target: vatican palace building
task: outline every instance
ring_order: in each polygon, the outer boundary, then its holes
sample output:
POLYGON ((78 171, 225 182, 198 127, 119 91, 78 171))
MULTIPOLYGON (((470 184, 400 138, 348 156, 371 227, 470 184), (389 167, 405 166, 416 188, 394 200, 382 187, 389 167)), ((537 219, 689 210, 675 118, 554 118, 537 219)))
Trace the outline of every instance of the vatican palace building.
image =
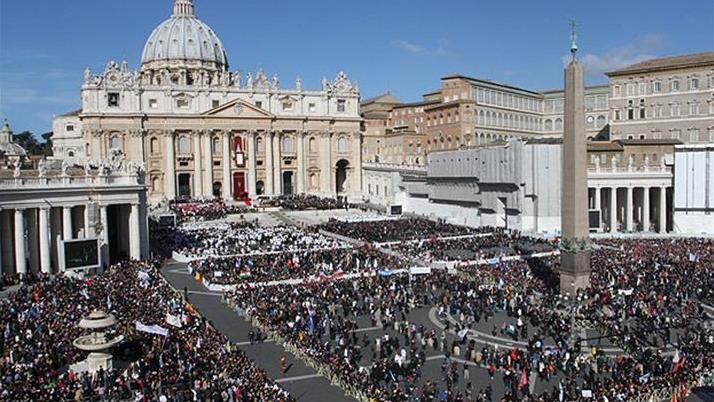
POLYGON ((214 31, 196 17, 193 0, 175 0, 171 17, 157 26, 146 40, 138 71, 131 70, 127 62, 109 62, 99 75, 86 69, 81 90, 82 109, 54 118, 53 152, 56 158, 94 164, 117 158, 142 164, 145 171, 149 200, 153 202, 177 197, 208 198, 218 197, 228 200, 240 200, 261 195, 303 193, 359 199, 361 186, 361 142, 358 86, 340 71, 333 80, 323 79, 316 90, 305 89, 299 77, 286 86, 277 75, 270 75, 260 69, 256 72, 231 71, 223 44, 214 31))

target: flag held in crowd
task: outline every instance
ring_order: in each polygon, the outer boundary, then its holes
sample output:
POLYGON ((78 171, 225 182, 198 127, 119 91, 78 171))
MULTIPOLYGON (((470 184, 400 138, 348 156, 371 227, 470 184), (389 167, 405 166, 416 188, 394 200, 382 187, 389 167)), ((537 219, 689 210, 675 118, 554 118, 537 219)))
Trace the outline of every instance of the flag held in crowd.
POLYGON ((158 325, 146 325, 138 321, 135 322, 136 330, 139 331, 162 336, 167 337, 169 333, 169 330, 158 325))

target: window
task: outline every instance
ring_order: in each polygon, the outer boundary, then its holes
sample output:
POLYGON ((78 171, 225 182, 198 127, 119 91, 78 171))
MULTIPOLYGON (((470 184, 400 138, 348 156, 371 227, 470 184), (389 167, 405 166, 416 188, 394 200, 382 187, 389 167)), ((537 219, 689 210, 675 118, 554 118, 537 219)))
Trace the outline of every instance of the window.
POLYGON ((695 90, 699 88, 699 79, 695 77, 690 80, 690 90, 695 90))
POLYGON ((73 132, 74 130, 74 125, 73 125, 69 124, 71 125, 66 125, 66 131, 69 132, 73 132))
POLYGON ((670 90, 673 91, 679 91, 679 80, 675 79, 670 82, 670 90))
POLYGON ((262 108, 262 101, 255 101, 255 106, 258 108, 262 108))
POLYGON ((121 151, 122 149, 122 140, 119 136, 114 136, 110 138, 110 149, 113 150, 117 150, 121 151))
POLYGON ((695 128, 691 129, 689 131, 690 142, 694 143, 699 142, 699 130, 695 128))
POLYGON ((214 109, 219 107, 220 105, 220 101, 218 100, 212 100, 212 108, 214 109))
POLYGON ((311 137, 308 142, 308 149, 310 153, 316 153, 317 151, 317 142, 315 137, 311 137))
POLYGON ((294 153, 295 152, 294 147, 294 141, 292 137, 288 136, 287 136, 283 138, 282 145, 282 152, 288 154, 294 153))
POLYGON ((73 156, 74 158, 74 151, 69 151, 68 153, 68 157, 72 158, 73 156))
POLYGON ((346 100, 339 99, 341 100, 337 100, 337 112, 345 112, 346 108, 346 100))
POLYGON ((149 142, 150 147, 149 145, 150 153, 152 155, 158 155, 160 151, 159 150, 159 141, 156 137, 152 137, 149 142))
POLYGON ((621 94, 621 89, 619 85, 617 85, 613 87, 613 93, 615 97, 619 97, 621 94))
POLYGON ((681 112, 680 111, 680 104, 675 102, 676 103, 671 104, 671 111, 670 116, 673 117, 679 117, 681 112))
POLYGON ((545 121, 545 125, 544 127, 545 131, 553 131, 553 123, 551 119, 546 119, 545 121))
POLYGON ((639 94, 641 95, 645 95, 646 93, 646 84, 644 83, 640 83, 638 87, 639 94))
POLYGON ((185 136, 180 136, 178 140, 178 153, 182 155, 186 155, 190 153, 189 145, 189 141, 187 137, 185 136))
POLYGON ((646 115, 645 100, 643 99, 640 100, 639 109, 639 119, 645 119, 646 117, 646 115))
POLYGON ((555 121, 555 130, 558 131, 563 130, 563 122, 561 118, 557 118, 555 121))
POLYGON ((220 155, 222 150, 220 138, 216 137, 215 136, 212 140, 212 153, 215 155, 220 155))
POLYGON ((283 111, 292 111, 293 109, 293 102, 288 100, 289 101, 286 101, 282 102, 282 107, 283 111))
POLYGON ((653 92, 656 93, 660 93, 661 91, 661 82, 659 81, 655 81, 653 84, 653 92))
POLYGON ((597 117, 596 126, 599 128, 604 127, 606 124, 606 117, 602 115, 601 115, 597 117))
POLYGON ((157 99, 149 99, 148 104, 150 109, 157 109, 158 107, 158 103, 157 99))
POLYGON ((189 99, 185 98, 180 98, 176 100, 176 104, 179 109, 188 109, 189 107, 189 99))
POLYGON ((111 107, 118 107, 119 105, 119 93, 114 92, 110 92, 108 95, 108 106, 111 107))
POLYGON ((340 137, 337 142, 338 153, 347 153, 348 151, 348 140, 344 137, 340 137))
POLYGON ((627 96, 634 96, 635 94, 635 85, 630 83, 631 84, 627 84, 626 88, 626 92, 627 96))
POLYGON ((615 109, 617 110, 614 110, 614 120, 619 121, 621 118, 621 113, 619 109, 615 109))
POLYGON ((695 101, 695 102, 690 103, 689 108, 689 114, 693 116, 695 116, 699 114, 699 103, 695 101))
POLYGON ((314 103, 309 103, 308 106, 308 111, 311 112, 316 112, 316 104, 314 103))
POLYGON ((256 148, 258 153, 262 153, 265 151, 264 146, 263 138, 262 137, 258 137, 256 140, 256 148))

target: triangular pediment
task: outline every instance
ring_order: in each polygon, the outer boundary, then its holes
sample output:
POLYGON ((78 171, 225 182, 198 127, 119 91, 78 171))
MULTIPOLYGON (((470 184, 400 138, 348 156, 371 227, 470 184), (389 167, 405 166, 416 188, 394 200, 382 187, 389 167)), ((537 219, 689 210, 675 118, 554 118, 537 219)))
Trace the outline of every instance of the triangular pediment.
POLYGON ((203 113, 202 116, 235 118, 258 118, 256 119, 264 118, 266 119, 275 117, 267 111, 240 99, 236 99, 231 101, 203 113))

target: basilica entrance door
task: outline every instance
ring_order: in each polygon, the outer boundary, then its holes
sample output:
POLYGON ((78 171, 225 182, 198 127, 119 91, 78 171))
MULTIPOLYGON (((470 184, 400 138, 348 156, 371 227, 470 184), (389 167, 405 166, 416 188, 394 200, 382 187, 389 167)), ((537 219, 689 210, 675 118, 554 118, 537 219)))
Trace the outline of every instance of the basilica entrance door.
POLYGON ((235 172, 233 178, 234 187, 233 185, 234 193, 233 195, 235 200, 239 200, 247 198, 245 182, 245 172, 235 172))
POLYGON ((293 194, 293 177, 294 175, 292 171, 287 171, 283 172, 282 182, 283 194, 290 195, 288 194, 293 194))
POLYGON ((178 197, 186 197, 191 198, 191 174, 186 173, 182 173, 178 175, 178 197))

